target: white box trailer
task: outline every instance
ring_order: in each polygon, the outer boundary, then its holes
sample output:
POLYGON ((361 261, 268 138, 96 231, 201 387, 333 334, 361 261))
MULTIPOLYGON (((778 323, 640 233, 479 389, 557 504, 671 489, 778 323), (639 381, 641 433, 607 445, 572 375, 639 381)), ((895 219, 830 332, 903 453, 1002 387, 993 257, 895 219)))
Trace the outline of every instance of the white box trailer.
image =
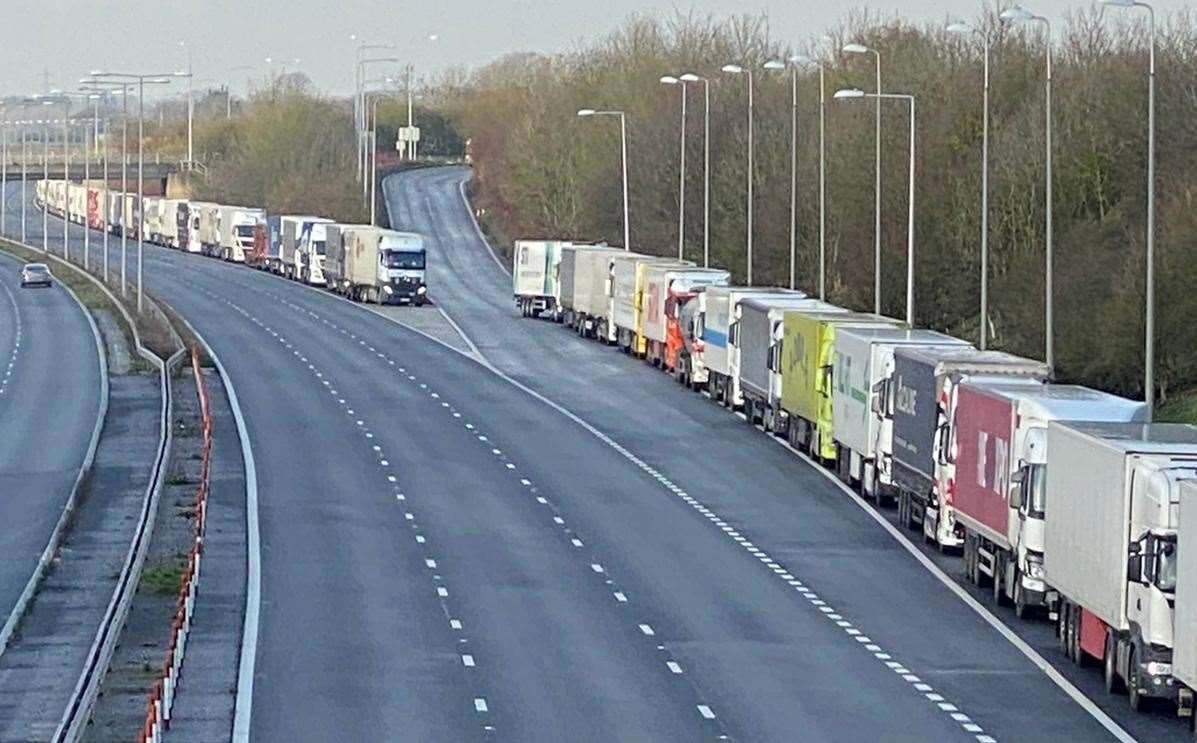
POLYGON ((561 261, 559 265, 559 292, 562 309, 562 320, 583 335, 597 335, 598 321, 606 316, 608 304, 608 285, 611 257, 627 254, 623 249, 600 246, 571 245, 563 248, 561 261))
POLYGON ((1046 583, 1059 594, 1059 624, 1069 655, 1076 661, 1088 656, 1103 662, 1107 674, 1127 686, 1132 708, 1140 708, 1143 698, 1156 697, 1176 702, 1182 714, 1191 713, 1192 695, 1171 680, 1180 495, 1180 481, 1197 477, 1197 427, 1179 424, 1095 423, 1052 421, 1048 423, 1044 568, 1046 583))
POLYGON ((310 234, 315 226, 319 225, 319 241, 326 241, 325 225, 332 224, 334 220, 310 215, 284 215, 279 218, 280 238, 278 255, 267 255, 271 270, 282 274, 287 277, 310 283, 310 277, 315 273, 319 273, 323 284, 323 274, 319 266, 314 273, 311 267, 310 256, 301 252, 301 245, 305 237, 305 231, 310 234))
POLYGON ((219 217, 220 205, 212 202, 192 202, 193 228, 193 238, 199 241, 203 255, 220 256, 219 217))
POLYGON ((144 221, 145 229, 145 240, 154 244, 165 245, 163 234, 166 228, 166 204, 164 198, 152 196, 145 196, 144 200, 145 217, 144 221))
POLYGON ((327 282, 323 270, 326 258, 327 227, 333 222, 323 218, 317 218, 304 224, 299 236, 296 252, 299 265, 297 278, 310 285, 317 286, 325 286, 327 282))
POLYGON ((1182 481, 1179 486, 1177 561, 1173 632, 1173 648, 1172 669, 1174 678, 1186 687, 1191 698, 1193 690, 1197 689, 1197 481, 1182 481))
POLYGON ((807 297, 803 292, 779 288, 730 286, 711 285, 704 290, 706 305, 702 322, 703 361, 708 373, 708 388, 712 398, 725 404, 741 404, 732 391, 739 385, 734 383, 739 360, 738 352, 731 338, 732 329, 739 316, 739 303, 746 298, 779 296, 799 299, 807 297))
POLYGON ((894 348, 901 346, 949 346, 972 347, 967 342, 938 332, 920 329, 837 327, 834 343, 833 364, 833 425, 834 437, 852 479, 860 482, 862 491, 867 496, 880 497, 886 487, 892 484, 889 462, 892 453, 892 419, 874 408, 878 397, 879 385, 889 378, 893 370, 894 348))
POLYGON ((265 211, 260 209, 236 206, 220 205, 218 209, 217 228, 219 251, 219 257, 232 262, 244 263, 247 255, 253 248, 255 227, 265 220, 265 211))
POLYGON ((570 245, 570 241, 550 240, 516 240, 514 244, 512 274, 514 301, 524 317, 538 317, 544 312, 554 312, 558 294, 558 270, 564 247, 570 245))
POLYGON ((83 184, 68 183, 67 188, 67 206, 70 221, 76 224, 85 224, 87 209, 87 189, 83 184))
POLYGON ((162 199, 159 216, 158 229, 159 243, 167 247, 180 248, 179 236, 180 216, 180 208, 186 206, 187 201, 179 199, 162 199))

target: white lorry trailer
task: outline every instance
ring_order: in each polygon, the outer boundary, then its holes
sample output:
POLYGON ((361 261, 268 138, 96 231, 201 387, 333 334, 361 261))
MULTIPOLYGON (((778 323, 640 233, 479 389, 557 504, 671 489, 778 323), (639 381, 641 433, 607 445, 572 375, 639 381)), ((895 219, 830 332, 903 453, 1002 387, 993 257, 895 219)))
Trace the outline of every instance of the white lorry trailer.
POLYGON ((705 289, 705 308, 702 321, 703 361, 707 369, 709 394, 711 398, 727 406, 737 407, 743 403, 739 392, 737 378, 739 363, 739 353, 733 338, 734 327, 740 315, 739 303, 746 298, 781 296, 799 299, 807 297, 803 292, 778 288, 758 288, 735 286, 710 286, 705 289))
POLYGON ((422 235, 402 232, 366 225, 326 224, 326 256, 324 272, 330 288, 356 301, 383 303, 408 303, 423 305, 427 297, 427 287, 425 281, 426 257, 422 235))
POLYGON ((200 252, 204 255, 215 257, 220 256, 219 235, 219 205, 211 202, 191 202, 191 214, 192 222, 191 239, 199 244, 199 249, 190 252, 200 252))
MULTIPOLYGON (((610 324, 611 302, 610 294, 612 263, 617 258, 633 255, 621 249, 596 247, 592 248, 572 247, 567 249, 561 265, 573 267, 568 273, 572 280, 573 289, 572 306, 572 317, 576 328, 581 335, 598 339, 606 343, 614 342, 614 326, 610 324)), ((562 270, 562 276, 567 275, 567 270, 562 270)), ((566 287, 562 285, 563 297, 566 287)))
POLYGON ((1101 662, 1108 691, 1126 688, 1132 709, 1140 710, 1148 697, 1175 702, 1181 714, 1191 714, 1193 693, 1173 678, 1173 607, 1176 591, 1180 482, 1197 476, 1197 427, 1179 424, 1091 423, 1051 421, 1048 425, 1047 446, 1050 457, 1046 473, 1045 580, 1059 595, 1057 630, 1062 649, 1078 664, 1089 657, 1101 662))
POLYGON ((279 218, 280 239, 279 244, 279 255, 269 257, 271 270, 290 278, 318 285, 324 285, 322 265, 313 266, 311 251, 304 253, 303 246, 306 231, 308 239, 318 243, 311 246, 317 248, 318 264, 323 262, 323 243, 326 239, 325 228, 332 220, 316 216, 306 215, 284 215, 279 218), (319 282, 313 281, 311 277, 319 277, 319 282))
POLYGON ((1011 600, 1020 619, 1030 611, 1053 608, 1056 600, 1043 581, 1045 468, 1049 459, 1046 440, 1048 423, 1052 420, 1138 422, 1146 419, 1147 405, 1083 387, 1022 382, 967 382, 959 386, 951 446, 956 466, 954 478, 948 481, 957 519, 965 533, 963 552, 966 576, 978 587, 989 581, 997 604, 1011 600))
MULTIPOLYGON (((1178 696, 1191 698, 1197 687, 1197 481, 1186 480, 1179 483, 1178 533, 1175 599, 1174 609, 1172 674, 1175 681, 1183 686, 1184 691, 1178 690, 1178 696)), ((1194 722, 1191 707, 1189 711, 1190 722, 1194 722)))
POLYGON ((858 482, 862 494, 879 502, 892 496, 892 411, 882 414, 880 390, 893 371, 894 349, 901 346, 942 346, 971 347, 967 342, 935 331, 916 329, 839 327, 834 337, 832 410, 834 439, 838 448, 837 459, 846 470, 851 481, 858 482))
POLYGON ((543 313, 555 314, 558 294, 558 271, 562 256, 562 249, 571 244, 567 241, 547 240, 516 240, 514 244, 512 275, 514 301, 524 317, 539 317, 543 313))

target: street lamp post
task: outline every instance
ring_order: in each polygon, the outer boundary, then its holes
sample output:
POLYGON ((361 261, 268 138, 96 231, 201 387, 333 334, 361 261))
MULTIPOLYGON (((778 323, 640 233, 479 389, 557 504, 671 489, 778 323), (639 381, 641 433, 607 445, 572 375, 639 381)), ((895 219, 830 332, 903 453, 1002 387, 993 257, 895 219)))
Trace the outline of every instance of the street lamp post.
POLYGON ((678 261, 684 260, 685 212, 686 153, 687 96, 687 81, 671 76, 665 76, 661 78, 661 83, 680 86, 681 98, 679 174, 678 261))
POLYGON ((194 110, 193 97, 193 76, 192 53, 191 47, 185 41, 181 40, 177 44, 187 52, 187 61, 186 76, 188 81, 187 96, 187 160, 189 167, 193 162, 193 114, 194 110))
POLYGON ((603 111, 591 109, 579 109, 576 115, 580 117, 607 116, 617 116, 620 123, 622 186, 623 215, 624 251, 630 251, 629 204, 628 192, 626 116, 624 111, 607 110, 603 111))
POLYGON ((1135 0, 1104 0, 1105 5, 1126 9, 1141 8, 1147 11, 1149 19, 1148 121, 1147 184, 1146 251, 1146 269, 1144 391, 1148 420, 1152 419, 1155 395, 1154 386, 1154 293, 1155 181, 1155 58, 1156 36, 1154 8, 1149 4, 1135 0))
POLYGON ((754 141, 753 137, 754 105, 754 89, 752 69, 734 64, 727 64, 720 69, 724 72, 731 74, 742 74, 746 75, 748 97, 747 116, 747 153, 746 244, 746 284, 751 287, 753 281, 753 199, 754 177, 754 141))
MULTIPOLYGON (((875 242, 874 275, 874 312, 881 315, 881 260, 882 256, 881 243, 881 111, 880 98, 878 96, 876 105, 875 128, 875 226, 874 234, 875 242)), ((876 81, 876 95, 880 96, 882 91, 881 78, 881 60, 879 51, 857 43, 849 43, 842 48, 843 52, 859 54, 872 53, 875 57, 876 81)))
POLYGON ((359 179, 364 183, 367 175, 366 130, 368 126, 365 96, 365 65, 377 62, 399 62, 396 57, 363 59, 362 52, 381 50, 392 50, 397 47, 393 44, 359 44, 356 49, 355 66, 355 93, 356 123, 358 134, 358 171, 359 179))
POLYGON ((788 66, 790 70, 791 96, 791 131, 790 154, 790 240, 789 289, 796 289, 797 226, 797 209, 796 205, 797 175, 798 104, 797 91, 797 67, 781 61, 772 60, 764 63, 764 68, 768 70, 785 70, 788 66))
POLYGON ((686 82, 702 82, 704 89, 704 209, 703 232, 703 263, 705 269, 710 266, 709 240, 710 172, 710 81, 706 78, 690 73, 680 75, 679 80, 686 82))
POLYGON ((1045 188, 1045 285, 1045 363, 1054 374, 1053 292, 1053 245, 1052 212, 1053 205, 1052 190, 1052 153, 1053 149, 1052 130, 1052 43, 1051 23, 1046 17, 1034 14, 1019 5, 1015 5, 999 14, 1003 22, 1040 23, 1044 26, 1046 34, 1045 50, 1046 62, 1045 87, 1045 149, 1046 165, 1045 188))
POLYGON ((825 170, 825 112, 826 106, 825 83, 825 67, 823 62, 813 60, 805 55, 793 55, 789 60, 792 64, 805 65, 814 64, 818 66, 819 76, 819 255, 818 261, 819 265, 818 291, 820 300, 825 299, 826 253, 825 170))
POLYGON ((914 95, 902 94, 871 94, 855 89, 838 90, 834 97, 838 99, 850 99, 871 98, 908 101, 910 108, 909 155, 908 235, 907 244, 906 324, 912 328, 914 324, 914 220, 915 198, 915 101, 914 95))
POLYGON ((953 33, 978 35, 983 40, 983 91, 982 102, 983 116, 981 178, 980 259, 980 319, 979 344, 980 350, 986 350, 988 339, 988 170, 990 65, 991 40, 988 33, 977 29, 966 23, 959 22, 947 25, 947 30, 953 33))
POLYGON ((190 77, 190 73, 158 74, 139 74, 96 71, 92 73, 92 78, 114 78, 123 80, 136 81, 138 88, 138 130, 137 209, 137 309, 139 313, 143 311, 144 265, 143 259, 144 247, 144 89, 146 84, 169 84, 171 77, 190 77))

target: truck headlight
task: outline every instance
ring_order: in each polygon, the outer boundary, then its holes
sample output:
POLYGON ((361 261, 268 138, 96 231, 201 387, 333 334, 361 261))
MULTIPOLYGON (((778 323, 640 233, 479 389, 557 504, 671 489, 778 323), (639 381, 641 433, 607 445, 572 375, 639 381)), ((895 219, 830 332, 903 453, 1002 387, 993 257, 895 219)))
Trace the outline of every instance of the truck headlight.
POLYGON ((417 293, 422 295, 426 293, 427 291, 427 287, 422 285, 417 289, 417 293))
POLYGON ((383 292, 390 296, 393 292, 392 286, 387 285, 383 287, 383 292))
POLYGON ((1036 555, 1028 555, 1026 567, 1027 576, 1036 579, 1044 579, 1045 573, 1042 556, 1036 555))
POLYGON ((1171 663, 1157 662, 1152 661, 1146 664, 1145 670, 1149 676, 1160 676, 1171 675, 1171 663))

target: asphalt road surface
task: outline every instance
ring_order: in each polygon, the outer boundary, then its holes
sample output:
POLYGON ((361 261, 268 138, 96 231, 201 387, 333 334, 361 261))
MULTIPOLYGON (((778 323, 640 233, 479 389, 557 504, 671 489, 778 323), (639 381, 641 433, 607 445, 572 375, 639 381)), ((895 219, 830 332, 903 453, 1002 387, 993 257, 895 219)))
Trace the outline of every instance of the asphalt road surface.
POLYGON ((20 288, 20 269, 23 264, 5 254, 0 254, 0 623, 6 620, 29 580, 69 497, 95 428, 101 396, 101 363, 91 326, 76 302, 57 283, 51 288, 20 288))
MULTIPOLYGON (((1097 721, 818 471, 703 398, 686 391, 649 367, 543 321, 520 320, 511 301, 509 280, 482 245, 460 196, 463 169, 440 169, 393 177, 388 183, 395 221, 429 236, 432 295, 494 366, 482 365, 385 318, 323 293, 247 269, 164 249, 147 248, 147 286, 190 320, 223 358, 246 419, 257 467, 262 535, 262 618, 257 648, 253 740, 838 740, 1110 740, 1097 721)), ((1158 739, 1183 736, 1176 721, 1116 711, 1120 723, 1158 739)))

